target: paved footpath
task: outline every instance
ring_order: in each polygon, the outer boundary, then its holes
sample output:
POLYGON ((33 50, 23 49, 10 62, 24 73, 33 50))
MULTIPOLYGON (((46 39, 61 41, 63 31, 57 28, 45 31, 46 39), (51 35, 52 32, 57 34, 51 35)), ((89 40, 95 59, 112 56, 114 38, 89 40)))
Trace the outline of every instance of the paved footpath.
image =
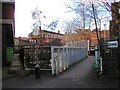
POLYGON ((18 77, 20 78, 16 77, 8 80, 3 81, 3 88, 118 88, 118 81, 117 79, 103 78, 96 78, 95 74, 92 69, 92 65, 94 60, 94 56, 89 56, 89 57, 73 65, 68 69, 57 76, 52 76, 51 73, 46 72, 42 72, 41 75, 41 79, 35 79, 35 76, 34 75, 30 75, 26 77, 18 77))

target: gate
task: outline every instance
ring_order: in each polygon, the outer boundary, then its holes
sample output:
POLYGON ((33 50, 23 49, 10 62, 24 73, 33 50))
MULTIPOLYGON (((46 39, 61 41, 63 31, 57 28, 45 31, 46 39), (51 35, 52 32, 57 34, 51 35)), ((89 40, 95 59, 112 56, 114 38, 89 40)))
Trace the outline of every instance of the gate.
POLYGON ((36 46, 31 46, 27 47, 24 47, 24 62, 26 66, 25 67, 30 69, 34 69, 35 66, 37 62, 37 58, 38 58, 38 62, 40 65, 40 69, 43 70, 51 70, 51 61, 50 63, 51 55, 51 47, 40 47, 42 46, 37 47, 37 48, 36 50, 36 46))
POLYGON ((117 44, 115 39, 114 41, 108 41, 107 40, 106 45, 103 49, 103 72, 104 74, 108 74, 114 77, 118 76, 118 74, 120 70, 119 71, 120 65, 120 59, 119 61, 120 57, 120 47, 118 46, 118 42, 117 44))
MULTIPOLYGON (((25 45, 24 47, 23 45, 24 51, 24 69, 28 69, 31 70, 35 69, 35 64, 36 66, 37 61, 36 61, 38 57, 38 63, 39 63, 41 67, 40 66, 41 70, 51 70, 51 64, 50 66, 51 62, 50 63, 51 55, 51 47, 46 47, 48 46, 44 47, 39 46, 37 49, 36 46, 32 45, 25 45)), ((12 62, 11 67, 21 67, 21 63, 19 57, 19 51, 18 53, 19 49, 19 46, 15 46, 14 57, 14 58, 12 62)))

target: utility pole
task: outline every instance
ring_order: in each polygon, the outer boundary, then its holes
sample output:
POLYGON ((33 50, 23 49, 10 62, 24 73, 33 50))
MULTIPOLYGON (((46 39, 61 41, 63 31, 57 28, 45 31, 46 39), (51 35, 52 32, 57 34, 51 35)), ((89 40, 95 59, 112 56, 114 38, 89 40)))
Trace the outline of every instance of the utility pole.
MULTIPOLYGON (((43 34, 41 28, 41 16, 42 12, 40 11, 38 7, 33 11, 32 10, 32 15, 33 19, 37 21, 35 24, 37 28, 36 30, 38 30, 36 34, 33 36, 35 36, 36 44, 35 42, 36 49, 35 47, 36 51, 35 53, 36 55, 36 60, 35 73, 36 78, 40 78, 40 60, 39 59, 41 58, 38 58, 39 51, 39 47, 38 42, 40 39, 40 49, 42 53, 42 49, 43 43, 41 42, 43 42, 42 38, 43 34)), ((44 17, 45 19, 45 16, 44 17)))
POLYGON ((35 72, 36 78, 40 78, 41 77, 40 72, 40 65, 38 55, 39 46, 38 43, 39 38, 39 34, 41 34, 41 42, 40 42, 42 46, 42 39, 41 26, 40 14, 43 12, 39 11, 37 15, 39 24, 38 27, 38 34, 36 40, 36 61, 35 72))
POLYGON ((106 27, 105 29, 106 25, 106 22, 104 25, 104 43, 106 40, 106 29, 105 31, 106 27))
POLYGON ((39 47, 38 42, 38 38, 36 38, 36 63, 35 70, 35 74, 36 78, 40 78, 40 67, 38 57, 38 49, 39 47))

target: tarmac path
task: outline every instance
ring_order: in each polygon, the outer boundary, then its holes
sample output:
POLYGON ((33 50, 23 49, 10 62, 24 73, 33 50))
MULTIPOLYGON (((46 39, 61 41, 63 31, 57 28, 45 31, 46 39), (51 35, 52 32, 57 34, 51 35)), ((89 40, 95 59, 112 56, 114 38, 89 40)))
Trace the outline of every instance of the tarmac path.
POLYGON ((73 65, 67 69, 67 70, 56 76, 52 76, 51 73, 45 72, 41 72, 41 78, 39 79, 35 79, 35 75, 31 75, 24 77, 19 77, 19 78, 17 77, 3 81, 3 88, 118 88, 118 81, 117 79, 103 78, 96 78, 94 71, 93 73, 92 65, 94 60, 94 56, 87 56, 89 57, 73 65))

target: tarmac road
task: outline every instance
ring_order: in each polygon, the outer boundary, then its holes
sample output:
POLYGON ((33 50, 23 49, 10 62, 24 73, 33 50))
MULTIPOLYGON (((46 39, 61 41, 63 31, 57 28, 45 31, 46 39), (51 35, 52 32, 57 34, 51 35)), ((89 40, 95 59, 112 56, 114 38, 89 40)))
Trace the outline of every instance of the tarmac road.
POLYGON ((92 69, 92 65, 94 60, 94 56, 89 56, 89 57, 73 65, 68 69, 60 74, 56 76, 52 76, 50 72, 41 72, 41 78, 39 79, 35 79, 35 75, 30 75, 26 77, 14 77, 14 78, 3 81, 3 88, 118 88, 118 80, 116 79, 110 78, 106 78, 100 77, 102 78, 96 78, 95 74, 92 69))

